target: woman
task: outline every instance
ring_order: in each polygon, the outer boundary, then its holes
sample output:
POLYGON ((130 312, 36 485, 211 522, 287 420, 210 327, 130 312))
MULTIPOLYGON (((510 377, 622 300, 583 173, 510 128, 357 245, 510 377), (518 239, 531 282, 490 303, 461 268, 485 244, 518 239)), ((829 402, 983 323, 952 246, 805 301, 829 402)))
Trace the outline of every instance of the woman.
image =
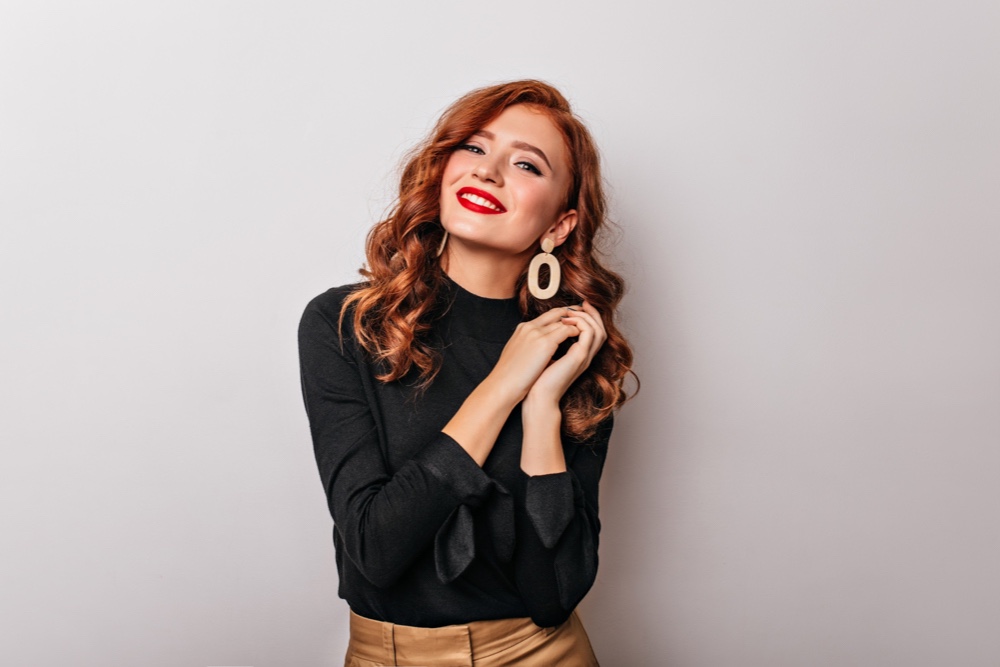
POLYGON ((598 487, 616 409, 627 399, 621 385, 632 364, 632 350, 614 325, 613 313, 623 294, 623 281, 595 258, 594 237, 605 222, 605 203, 594 142, 559 91, 540 81, 527 80, 486 87, 463 96, 445 112, 429 138, 407 159, 395 208, 367 236, 365 281, 330 289, 309 302, 299 327, 302 388, 317 460, 331 515, 341 594, 352 608, 346 665, 597 665, 590 643, 574 609, 592 585, 597 571, 598 487))

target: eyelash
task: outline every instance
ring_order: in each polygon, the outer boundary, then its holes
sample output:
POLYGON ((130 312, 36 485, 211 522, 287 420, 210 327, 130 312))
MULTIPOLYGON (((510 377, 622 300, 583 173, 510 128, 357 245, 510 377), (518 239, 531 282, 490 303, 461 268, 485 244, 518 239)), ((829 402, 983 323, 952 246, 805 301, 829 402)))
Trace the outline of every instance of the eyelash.
POLYGON ((515 164, 522 164, 527 165, 532 172, 539 176, 543 175, 539 169, 529 162, 522 161, 515 164))
MULTIPOLYGON (((528 169, 524 169, 524 171, 529 171, 541 177, 542 173, 537 167, 531 163, 526 161, 518 161, 517 165, 527 165, 528 169)), ((469 144, 461 144, 457 149, 468 150, 471 152, 479 151, 477 154, 485 154, 480 147, 469 144)))
POLYGON ((459 149, 479 151, 480 154, 485 154, 480 147, 469 144, 462 144, 458 146, 459 149))

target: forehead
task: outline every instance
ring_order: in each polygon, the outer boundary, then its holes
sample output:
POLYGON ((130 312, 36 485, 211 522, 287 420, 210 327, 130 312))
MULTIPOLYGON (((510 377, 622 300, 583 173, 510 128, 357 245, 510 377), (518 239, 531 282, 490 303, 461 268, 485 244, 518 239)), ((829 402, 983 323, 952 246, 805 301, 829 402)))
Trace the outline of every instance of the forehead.
POLYGON ((529 143, 543 150, 550 161, 556 161, 564 167, 568 165, 568 152, 563 135, 547 113, 524 104, 518 104, 506 108, 500 115, 482 128, 493 133, 499 141, 507 143, 517 141, 529 143))

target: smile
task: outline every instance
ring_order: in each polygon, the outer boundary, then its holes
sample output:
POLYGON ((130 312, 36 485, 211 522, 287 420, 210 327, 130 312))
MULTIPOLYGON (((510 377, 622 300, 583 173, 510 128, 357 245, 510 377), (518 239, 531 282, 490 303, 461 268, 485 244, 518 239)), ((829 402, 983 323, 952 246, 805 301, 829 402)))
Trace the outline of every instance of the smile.
POLYGON ((462 206, 474 212, 489 214, 495 214, 504 213, 506 210, 495 197, 484 191, 475 188, 467 187, 463 187, 457 193, 457 198, 462 206))

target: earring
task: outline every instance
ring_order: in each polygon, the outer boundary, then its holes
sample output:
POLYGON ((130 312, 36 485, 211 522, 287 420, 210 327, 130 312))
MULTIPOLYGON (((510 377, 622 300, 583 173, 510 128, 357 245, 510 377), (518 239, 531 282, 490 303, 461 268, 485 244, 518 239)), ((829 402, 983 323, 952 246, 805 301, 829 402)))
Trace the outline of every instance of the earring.
POLYGON ((449 236, 448 230, 445 230, 444 234, 436 254, 437 258, 443 253, 445 246, 449 236))
POLYGON ((528 272, 528 287, 531 294, 539 299, 548 299, 557 293, 560 284, 561 273, 558 261, 551 253, 555 245, 551 238, 546 238, 541 241, 542 252, 534 256, 530 264, 528 272), (539 285, 538 275, 540 268, 544 263, 550 267, 550 275, 548 285, 544 290, 539 285))

